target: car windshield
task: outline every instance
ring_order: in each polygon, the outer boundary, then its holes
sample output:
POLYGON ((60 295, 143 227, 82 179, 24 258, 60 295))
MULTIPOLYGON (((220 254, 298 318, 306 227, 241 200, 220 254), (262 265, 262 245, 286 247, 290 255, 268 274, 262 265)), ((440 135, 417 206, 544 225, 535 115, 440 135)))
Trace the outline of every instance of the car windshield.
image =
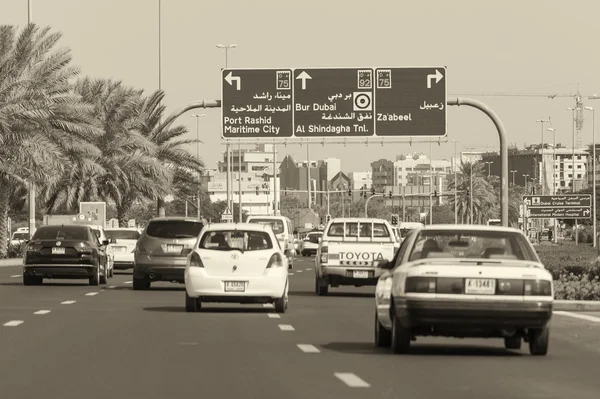
POLYGON ((260 219, 254 218, 250 220, 250 223, 265 224, 270 225, 272 229, 275 234, 280 234, 284 232, 284 226, 282 221, 277 219, 260 219))
POLYGON ((85 241, 88 239, 87 230, 84 226, 43 226, 38 228, 34 234, 31 240, 80 240, 85 241))
POLYGON ((13 239, 16 240, 24 240, 28 238, 29 236, 29 234, 27 233, 14 233, 13 235, 13 239))
POLYGON ((538 261, 536 255, 524 236, 515 232, 491 231, 441 231, 430 230, 419 232, 412 249, 409 261, 428 258, 447 258, 510 259, 532 261, 538 261))
POLYGON ((307 235, 307 240, 312 243, 318 243, 320 238, 322 237, 322 233, 313 233, 307 235))
POLYGON ((269 234, 267 232, 259 231, 230 230, 207 231, 202 237, 199 244, 199 248, 203 249, 227 251, 230 250, 240 250, 243 252, 247 251, 266 250, 273 248, 273 244, 269 234))
POLYGON ((203 227, 203 224, 199 222, 180 220, 161 220, 159 221, 151 221, 146 230, 146 234, 152 237, 172 239, 183 238, 194 238, 198 236, 203 227))
POLYGON ((139 239, 140 235, 140 233, 136 230, 105 230, 106 235, 109 240, 111 239, 120 240, 135 240, 139 239))

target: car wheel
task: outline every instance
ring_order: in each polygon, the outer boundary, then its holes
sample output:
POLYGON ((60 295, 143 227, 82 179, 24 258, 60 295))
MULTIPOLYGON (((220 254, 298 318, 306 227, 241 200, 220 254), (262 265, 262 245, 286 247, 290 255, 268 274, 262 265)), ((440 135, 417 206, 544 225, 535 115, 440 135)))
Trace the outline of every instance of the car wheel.
POLYGON ((99 283, 103 285, 106 285, 108 282, 108 277, 109 273, 108 269, 105 268, 104 271, 104 275, 101 275, 99 279, 99 283))
POLYGON ((519 336, 514 336, 512 337, 508 337, 504 338, 504 344, 506 349, 519 350, 521 349, 522 342, 522 338, 519 336))
POLYGON ((94 286, 98 286, 100 282, 100 266, 99 264, 96 268, 96 272, 95 272, 94 276, 90 277, 89 280, 89 285, 94 286))
POLYGON ((282 297, 275 299, 274 304, 275 312, 281 314, 285 313, 288 307, 288 295, 286 291, 282 297))
POLYGON ((529 331, 529 346, 530 354, 536 356, 544 356, 548 353, 549 337, 549 327, 545 327, 540 329, 533 329, 529 331))
POLYGON ((323 278, 316 278, 316 291, 318 296, 327 296, 328 294, 328 290, 329 286, 327 280, 323 278))
POLYGON ((150 288, 151 284, 151 282, 145 279, 139 279, 134 278, 133 281, 133 289, 136 290, 146 290, 150 288))
POLYGON ((200 298, 193 298, 188 295, 186 290, 185 297, 185 306, 186 312, 198 312, 201 308, 201 303, 200 298))
POLYGON ((399 318, 394 314, 392 322, 391 341, 391 345, 392 351, 396 354, 403 354, 408 352, 410 348, 411 340, 411 333, 410 329, 403 326, 402 325, 399 318))
POLYGON ((42 285, 43 283, 43 277, 31 276, 24 275, 23 278, 23 284, 27 286, 36 285, 42 285))
POLYGON ((391 344, 392 339, 392 335, 391 331, 385 329, 378 319, 377 311, 375 311, 375 346, 380 347, 385 347, 389 348, 391 344))

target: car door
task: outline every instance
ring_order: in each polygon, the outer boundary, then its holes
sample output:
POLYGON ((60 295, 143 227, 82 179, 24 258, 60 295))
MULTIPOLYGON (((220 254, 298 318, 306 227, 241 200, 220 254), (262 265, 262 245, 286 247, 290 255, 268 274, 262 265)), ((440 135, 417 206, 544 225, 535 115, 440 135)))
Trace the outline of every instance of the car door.
POLYGON ((106 272, 107 262, 107 258, 106 247, 103 246, 101 242, 99 237, 90 229, 89 230, 90 240, 96 247, 98 251, 99 259, 99 265, 104 272, 106 272))

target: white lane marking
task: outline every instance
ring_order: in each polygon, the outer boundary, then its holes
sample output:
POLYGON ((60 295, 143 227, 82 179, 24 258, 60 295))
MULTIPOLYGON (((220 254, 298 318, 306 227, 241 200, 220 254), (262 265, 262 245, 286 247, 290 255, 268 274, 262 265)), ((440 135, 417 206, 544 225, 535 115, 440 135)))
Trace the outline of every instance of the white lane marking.
POLYGON ((98 294, 98 292, 90 292, 85 294, 87 296, 94 296, 98 294))
POLYGON ((50 310, 40 310, 33 313, 36 315, 43 315, 47 314, 51 312, 50 310))
POLYGON ((9 277, 14 278, 22 277, 22 275, 12 275, 9 277))
POLYGON ((354 388, 367 388, 371 385, 353 373, 334 373, 334 376, 339 379, 343 382, 348 386, 354 388))
POLYGON ((134 282, 132 281, 128 281, 124 282, 124 284, 131 284, 134 282))
POLYGON ((275 313, 269 313, 268 316, 270 318, 280 318, 280 315, 275 313))
POLYGON ((289 276, 293 276, 295 274, 293 273, 288 273, 289 276))
POLYGON ((295 331, 294 327, 290 325, 287 325, 281 324, 277 326, 283 331, 295 331))
POLYGON ((109 286, 108 289, 112 289, 116 288, 116 286, 109 286))
POLYGON ((314 345, 306 344, 298 344, 297 347, 305 353, 320 353, 320 350, 316 347, 314 345))
POLYGON ((302 270, 297 270, 297 273, 302 273, 302 270))
POLYGON ((8 327, 14 327, 19 326, 19 325, 24 323, 24 321, 20 320, 13 320, 8 322, 7 322, 3 324, 3 326, 8 327))
POLYGON ((309 271, 312 269, 310 268, 306 268, 305 271, 309 271))
POLYGON ((598 323, 600 323, 600 318, 588 315, 569 312, 563 311, 555 311, 552 313, 556 314, 569 317, 581 319, 598 323))
POLYGON ((76 301, 71 300, 69 301, 64 301, 60 303, 63 304, 67 305, 76 303, 76 301))

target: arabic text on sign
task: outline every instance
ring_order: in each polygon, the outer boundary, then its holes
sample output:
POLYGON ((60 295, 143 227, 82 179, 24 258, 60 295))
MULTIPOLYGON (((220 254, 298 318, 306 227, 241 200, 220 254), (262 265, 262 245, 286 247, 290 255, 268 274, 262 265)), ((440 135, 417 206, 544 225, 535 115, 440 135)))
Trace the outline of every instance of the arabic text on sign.
POLYGON ((272 112, 270 113, 279 112, 287 112, 291 111, 291 107, 292 106, 288 105, 284 107, 279 106, 275 107, 271 105, 264 106, 261 104, 253 106, 254 105, 248 105, 245 107, 238 107, 232 106, 231 111, 236 113, 243 112, 272 112))
POLYGON ((420 107, 421 110, 437 109, 442 110, 444 109, 444 103, 437 103, 429 104, 425 102, 420 107))
POLYGON ((264 99, 270 102, 273 98, 278 99, 284 100, 292 98, 290 94, 284 94, 277 92, 274 97, 268 92, 264 93, 260 94, 256 94, 252 97, 255 99, 264 99))

